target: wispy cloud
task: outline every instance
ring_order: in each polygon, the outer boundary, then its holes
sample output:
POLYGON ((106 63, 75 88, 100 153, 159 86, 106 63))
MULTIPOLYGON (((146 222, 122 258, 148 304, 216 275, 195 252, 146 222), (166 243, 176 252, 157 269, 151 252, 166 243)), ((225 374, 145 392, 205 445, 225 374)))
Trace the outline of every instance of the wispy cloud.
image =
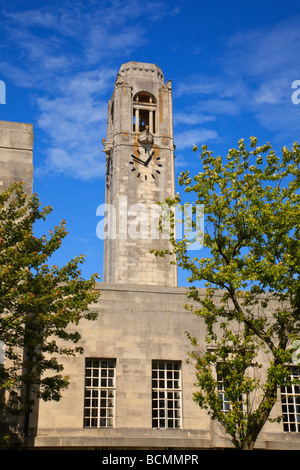
POLYGON ((207 114, 202 113, 195 110, 194 112, 180 112, 174 113, 174 122, 176 126, 183 124, 192 125, 202 124, 203 123, 213 121, 216 119, 215 116, 211 116, 207 114))
POLYGON ((295 53, 298 49, 298 45, 300 40, 299 16, 292 16, 287 19, 270 26, 258 29, 253 29, 232 35, 227 43, 226 51, 223 57, 223 68, 232 71, 245 77, 259 77, 264 80, 268 78, 273 78, 277 76, 282 76, 291 71, 298 71, 298 65, 295 59, 295 53))
MULTIPOLYGON (((237 124, 239 117, 245 119, 248 115, 257 127, 271 131, 273 140, 278 141, 293 139, 299 140, 299 108, 291 103, 291 85, 293 81, 300 78, 300 72, 295 53, 299 48, 300 39, 299 16, 259 29, 253 29, 231 35, 224 43, 224 47, 215 61, 218 65, 218 73, 214 71, 186 77, 178 84, 173 95, 179 99, 187 98, 182 112, 183 116, 194 115, 196 107, 201 116, 207 116, 211 122, 210 130, 220 133, 220 129, 226 121, 234 118, 237 124)), ((226 132, 232 128, 228 124, 226 132)), ((186 123, 193 125, 192 121, 186 123)), ((194 126, 198 124, 195 119, 194 126)))
POLYGON ((104 158, 100 159, 99 152, 101 145, 101 137, 105 136, 107 106, 107 100, 103 97, 115 75, 115 70, 94 70, 90 72, 79 73, 69 81, 66 77, 58 83, 59 96, 51 98, 45 97, 38 98, 37 102, 39 109, 39 118, 37 124, 45 133, 49 140, 49 149, 43 166, 36 171, 39 176, 50 171, 66 175, 73 178, 89 179, 101 176, 104 172, 104 158))
MULTIPOLYGON (((122 62, 132 59, 130 55, 150 42, 151 26, 180 13, 179 6, 163 0, 150 2, 113 0, 90 0, 86 2, 75 0, 65 0, 59 7, 57 2, 42 2, 40 7, 29 9, 15 9, 13 5, 2 8, 3 21, 2 30, 4 41, 0 44, 1 56, 0 63, 1 73, 18 87, 22 87, 32 94, 33 105, 37 112, 35 125, 42 132, 44 154, 40 155, 36 163, 36 174, 56 173, 79 179, 97 178, 104 173, 104 153, 102 159, 101 140, 106 134, 107 99, 112 91, 113 81, 122 62)), ((293 137, 299 130, 299 108, 291 103, 291 83, 300 77, 295 51, 299 48, 300 38, 299 17, 294 17, 271 26, 232 34, 225 38, 211 65, 203 72, 188 76, 184 74, 180 80, 173 81, 175 143, 179 154, 193 145, 216 141, 224 141, 224 133, 231 133, 232 123, 248 117, 260 127, 269 130, 276 138, 293 137)))
POLYGON ((181 150, 187 149, 191 149, 195 145, 201 145, 205 144, 209 141, 216 140, 218 137, 218 133, 214 130, 207 129, 203 128, 192 129, 183 131, 178 133, 176 137, 176 149, 181 150))
MULTIPOLYGON (((147 22, 159 21, 169 13, 165 2, 142 3, 136 0, 125 2, 119 0, 102 2, 91 0, 87 2, 66 0, 58 7, 50 3, 35 9, 20 11, 9 9, 3 10, 6 47, 2 46, 2 58, 0 66, 4 73, 16 86, 26 88, 32 91, 33 100, 37 110, 36 124, 43 133, 45 144, 45 155, 39 155, 36 167, 36 176, 51 172, 68 176, 72 178, 87 179, 96 178, 104 174, 104 153, 102 159, 101 140, 106 134, 107 99, 112 91, 112 84, 119 68, 114 66, 130 54, 137 46, 141 47, 147 42, 146 33, 142 25, 142 18, 147 18, 147 22), (13 61, 10 55, 10 50, 14 50, 13 61)), ((175 7, 173 13, 178 14, 175 7)))

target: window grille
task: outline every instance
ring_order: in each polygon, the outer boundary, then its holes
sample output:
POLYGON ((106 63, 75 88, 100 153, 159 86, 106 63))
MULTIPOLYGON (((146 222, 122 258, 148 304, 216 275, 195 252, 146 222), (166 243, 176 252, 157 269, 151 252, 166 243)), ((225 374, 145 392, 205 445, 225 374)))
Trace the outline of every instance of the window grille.
MULTIPOLYGON (((226 414, 229 412, 232 407, 232 405, 228 398, 226 394, 226 382, 219 371, 217 369, 217 384, 218 396, 221 398, 222 402, 222 409, 221 411, 226 414)), ((243 413, 246 413, 246 395, 240 395, 238 402, 243 413)))
MULTIPOLYGON (((283 428, 284 432, 300 432, 300 385, 298 384, 287 383, 281 387, 281 400, 282 408, 283 424, 283 428)), ((299 380, 300 376, 300 369, 296 368, 291 371, 290 380, 293 381, 294 379, 299 380)))
POLYGON ((231 407, 230 403, 226 395, 225 390, 225 383, 223 378, 218 372, 217 378, 218 396, 221 398, 222 402, 222 413, 223 411, 226 415, 227 414, 231 407))
POLYGON ((108 428, 114 426, 115 396, 115 359, 86 359, 85 384, 84 413, 84 427, 108 428))
POLYGON ((181 366, 180 362, 160 361, 153 361, 152 366, 152 428, 181 428, 182 424, 182 415, 181 411, 182 405, 181 374, 181 366))

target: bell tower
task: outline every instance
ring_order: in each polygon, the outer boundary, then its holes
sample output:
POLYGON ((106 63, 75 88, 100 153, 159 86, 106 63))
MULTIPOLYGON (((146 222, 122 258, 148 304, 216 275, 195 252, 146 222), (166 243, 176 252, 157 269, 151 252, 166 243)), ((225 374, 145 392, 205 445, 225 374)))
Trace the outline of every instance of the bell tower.
POLYGON ((165 286, 177 286, 177 269, 175 264, 170 264, 171 256, 157 257, 150 253, 151 249, 169 249, 169 237, 158 230, 158 220, 160 207, 156 202, 162 202, 168 197, 174 197, 174 152, 172 110, 172 97, 171 82, 164 83, 164 77, 160 68, 153 64, 130 62, 121 66, 115 82, 114 90, 108 105, 107 128, 107 138, 103 140, 106 157, 106 183, 105 202, 107 221, 104 238, 104 282, 165 286))

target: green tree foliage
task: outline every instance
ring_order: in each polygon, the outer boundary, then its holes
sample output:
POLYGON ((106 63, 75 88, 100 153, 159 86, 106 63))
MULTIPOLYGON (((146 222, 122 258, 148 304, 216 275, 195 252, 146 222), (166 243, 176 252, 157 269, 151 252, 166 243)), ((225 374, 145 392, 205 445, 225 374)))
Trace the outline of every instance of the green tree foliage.
MULTIPOLYGON (((201 349, 196 338, 190 338, 194 347, 191 356, 196 360, 197 390, 193 399, 222 425, 236 447, 243 449, 252 449, 263 426, 270 417, 270 413, 277 399, 278 388, 289 380, 290 370, 288 366, 295 359, 296 343, 300 336, 300 246, 299 241, 300 219, 300 147, 296 142, 290 152, 285 146, 279 159, 270 143, 258 147, 256 138, 251 137, 249 150, 241 139, 237 149, 230 149, 225 159, 214 155, 203 145, 201 154, 202 170, 192 178, 188 170, 180 175, 179 182, 186 192, 194 195, 195 208, 198 204, 204 205, 205 218, 204 249, 209 251, 209 256, 195 257, 195 252, 189 250, 189 240, 184 238, 178 241, 172 232, 171 241, 178 265, 189 272, 188 282, 192 284, 188 294, 193 303, 187 306, 205 321, 207 347, 201 349), (195 284, 205 280, 205 295, 201 296, 195 284), (221 378, 225 395, 220 388, 216 374, 221 378), (229 405, 224 411, 224 394, 229 405)), ((178 196, 173 200, 166 201, 170 208, 181 200, 178 196)), ((154 252, 161 257, 170 252, 154 252)))
POLYGON ((34 235, 34 223, 39 220, 44 220, 51 211, 50 207, 41 208, 38 196, 34 194, 30 198, 26 197, 21 184, 13 184, 10 188, 0 194, 0 338, 2 349, 5 349, 5 360, 0 367, 0 409, 3 415, 15 413, 24 413, 32 403, 31 399, 35 396, 45 400, 60 400, 62 389, 68 386, 68 377, 62 375, 63 367, 58 361, 59 355, 74 355, 83 351, 77 344, 81 337, 75 327, 81 319, 93 320, 97 317, 95 312, 88 310, 89 305, 97 301, 98 295, 94 289, 97 276, 93 275, 89 280, 83 280, 78 264, 83 263, 83 256, 76 257, 61 268, 47 264, 51 256, 60 246, 67 233, 64 221, 50 232, 49 237, 43 236, 39 238, 34 235))

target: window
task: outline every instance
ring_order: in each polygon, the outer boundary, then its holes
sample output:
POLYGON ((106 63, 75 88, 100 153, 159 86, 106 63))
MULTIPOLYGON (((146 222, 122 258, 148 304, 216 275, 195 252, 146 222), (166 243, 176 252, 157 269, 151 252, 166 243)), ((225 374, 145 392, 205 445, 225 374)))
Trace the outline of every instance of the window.
MULTIPOLYGON (((226 382, 222 376, 219 366, 219 371, 217 367, 217 384, 218 396, 221 398, 222 402, 222 409, 221 411, 225 414, 227 414, 230 410, 232 406, 232 403, 231 403, 226 395, 226 382)), ((238 401, 239 406, 241 411, 246 412, 246 396, 244 395, 240 395, 238 401)))
POLYGON ((300 432, 300 387, 299 383, 300 375, 300 369, 296 368, 291 371, 290 379, 292 382, 295 378, 298 382, 298 384, 289 383, 281 387, 281 400, 282 406, 283 424, 283 428, 284 432, 300 432))
POLYGON ((180 362, 160 361, 153 361, 152 366, 152 428, 181 428, 181 366, 180 362))
POLYGON ((218 396, 221 398, 222 402, 222 413, 223 411, 226 415, 230 409, 230 403, 225 393, 225 383, 223 377, 218 372, 217 378, 218 396))
POLYGON ((85 384, 84 413, 84 426, 87 427, 106 428, 114 426, 115 394, 115 359, 86 359, 85 384))
POLYGON ((145 92, 141 92, 136 94, 133 100, 133 132, 143 132, 147 126, 151 134, 156 133, 156 101, 153 95, 145 92))

